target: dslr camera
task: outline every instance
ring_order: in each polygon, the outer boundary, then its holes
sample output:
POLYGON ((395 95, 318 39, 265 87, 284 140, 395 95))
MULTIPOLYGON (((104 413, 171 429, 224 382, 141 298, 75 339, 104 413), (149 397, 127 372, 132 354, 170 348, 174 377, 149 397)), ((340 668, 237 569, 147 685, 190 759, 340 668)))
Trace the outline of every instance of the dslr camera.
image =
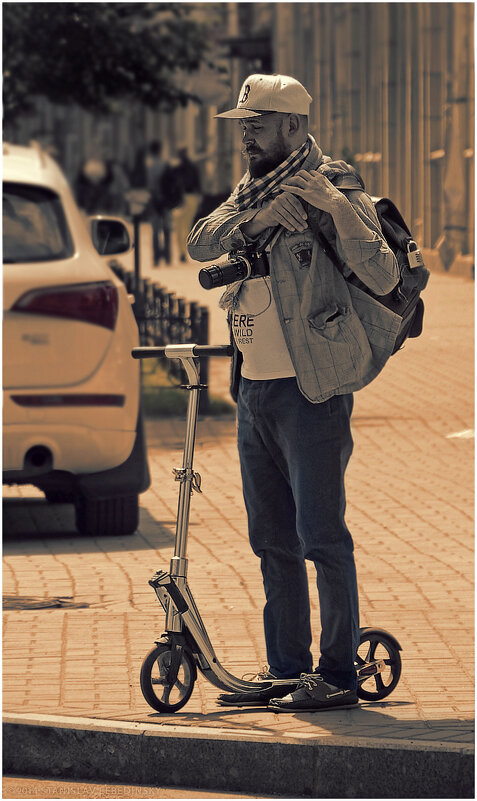
POLYGON ((269 275, 270 273, 268 258, 265 252, 257 252, 246 250, 232 251, 229 255, 227 261, 221 264, 215 264, 200 270, 199 275, 199 281, 202 287, 208 290, 224 286, 231 283, 242 280, 269 275))

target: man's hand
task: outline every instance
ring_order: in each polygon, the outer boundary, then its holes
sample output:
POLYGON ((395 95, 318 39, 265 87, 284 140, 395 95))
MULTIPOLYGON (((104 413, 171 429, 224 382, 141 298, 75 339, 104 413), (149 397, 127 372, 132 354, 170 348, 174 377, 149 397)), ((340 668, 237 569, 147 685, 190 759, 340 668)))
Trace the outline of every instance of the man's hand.
POLYGON ((292 193, 301 198, 314 207, 332 214, 339 206, 343 204, 343 200, 347 202, 342 193, 318 170, 301 170, 281 184, 281 188, 287 193, 292 193))
POLYGON ((358 216, 347 198, 318 170, 301 170, 280 185, 283 192, 260 210, 251 221, 241 226, 243 233, 252 239, 256 237, 267 228, 279 225, 292 232, 301 232, 307 228, 307 214, 301 200, 320 210, 327 212, 332 216, 339 235, 345 239, 373 239, 373 234, 358 216))
POLYGON ((289 192, 283 192, 272 200, 271 202, 259 210, 252 220, 241 226, 243 233, 250 238, 254 238, 267 228, 281 225, 290 232, 304 231, 307 227, 307 214, 302 204, 299 199, 289 192))
POLYGON ((339 237, 343 240, 359 240, 372 241, 377 236, 358 215, 353 206, 341 191, 336 188, 326 177, 323 173, 318 170, 307 171, 301 170, 281 184, 281 188, 287 192, 294 193, 312 206, 328 213, 332 216, 339 237))
POLYGON ((307 214, 300 200, 290 193, 285 191, 272 200, 270 203, 261 210, 263 221, 266 221, 267 227, 272 227, 277 225, 281 225, 288 230, 293 232, 298 231, 304 231, 307 227, 307 214))

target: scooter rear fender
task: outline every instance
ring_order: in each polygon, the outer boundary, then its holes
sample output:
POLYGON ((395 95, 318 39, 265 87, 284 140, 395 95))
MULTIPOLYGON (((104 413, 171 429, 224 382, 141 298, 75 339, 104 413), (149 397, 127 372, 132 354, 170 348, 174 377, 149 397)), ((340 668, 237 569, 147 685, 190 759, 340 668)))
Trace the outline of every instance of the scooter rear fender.
POLYGON ((367 635, 371 634, 378 635, 382 640, 386 641, 392 645, 396 650, 402 651, 402 647, 394 636, 387 631, 378 628, 370 627, 360 628, 360 637, 364 639, 367 635))

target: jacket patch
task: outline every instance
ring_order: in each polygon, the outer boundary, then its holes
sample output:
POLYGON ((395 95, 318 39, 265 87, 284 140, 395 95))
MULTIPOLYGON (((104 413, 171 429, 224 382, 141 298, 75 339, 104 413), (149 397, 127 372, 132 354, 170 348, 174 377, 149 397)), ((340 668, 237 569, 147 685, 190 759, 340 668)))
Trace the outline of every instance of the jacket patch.
POLYGON ((291 247, 291 251, 297 259, 301 268, 305 269, 310 267, 312 256, 312 243, 308 240, 307 242, 306 240, 298 243, 291 247))

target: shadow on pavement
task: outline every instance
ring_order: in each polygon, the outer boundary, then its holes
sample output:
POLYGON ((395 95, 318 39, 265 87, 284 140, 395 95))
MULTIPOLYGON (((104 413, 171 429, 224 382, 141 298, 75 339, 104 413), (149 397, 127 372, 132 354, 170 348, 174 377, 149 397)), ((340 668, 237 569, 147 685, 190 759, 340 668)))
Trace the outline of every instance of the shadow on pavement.
POLYGON ((412 708, 413 703, 400 701, 366 702, 362 701, 357 708, 329 710, 317 713, 275 713, 266 709, 248 708, 229 709, 199 715, 177 712, 173 715, 162 715, 158 713, 152 713, 145 718, 149 723, 205 726, 241 730, 246 727, 250 733, 268 731, 277 734, 277 722, 289 720, 294 722, 284 736, 302 736, 305 731, 307 739, 314 734, 309 729, 295 728, 298 720, 309 727, 315 725, 318 730, 316 736, 330 735, 343 737, 374 738, 385 740, 415 740, 425 742, 438 742, 473 743, 474 721, 453 718, 424 720, 404 717, 406 707, 412 708), (257 718, 256 725, 250 720, 255 714, 257 718), (393 708, 400 717, 395 717, 392 713, 393 708))
POLYGON ((100 537, 90 538, 82 535, 76 530, 74 508, 72 504, 50 504, 43 498, 3 498, 3 524, 4 556, 22 553, 44 553, 45 549, 55 553, 86 553, 100 550, 119 551, 158 549, 173 547, 175 534, 175 520, 158 521, 150 515, 147 509, 140 508, 140 527, 133 535, 100 537))

